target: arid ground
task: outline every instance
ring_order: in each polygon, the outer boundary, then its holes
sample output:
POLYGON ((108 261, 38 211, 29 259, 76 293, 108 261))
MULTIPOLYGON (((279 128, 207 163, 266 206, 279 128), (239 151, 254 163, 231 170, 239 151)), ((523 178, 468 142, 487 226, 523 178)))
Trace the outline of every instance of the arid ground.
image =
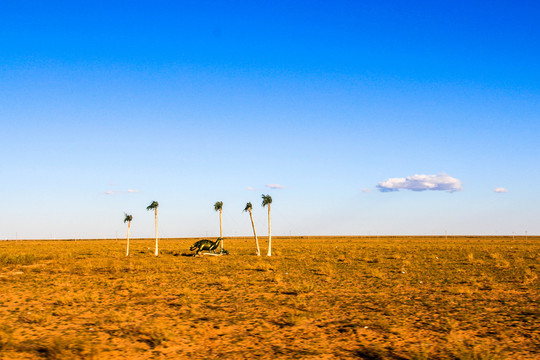
MULTIPOLYGON (((382 237, 274 237, 272 257, 254 257, 255 244, 253 238, 226 238, 225 244, 230 256, 182 256, 196 239, 164 239, 160 241, 160 257, 153 256, 153 239, 131 240, 131 257, 125 257, 125 240, 45 241, 0 241, 0 359, 397 359, 540 359, 539 291, 540 287, 540 239, 536 237, 382 237)), ((260 238, 262 250, 266 253, 266 238, 260 238)))

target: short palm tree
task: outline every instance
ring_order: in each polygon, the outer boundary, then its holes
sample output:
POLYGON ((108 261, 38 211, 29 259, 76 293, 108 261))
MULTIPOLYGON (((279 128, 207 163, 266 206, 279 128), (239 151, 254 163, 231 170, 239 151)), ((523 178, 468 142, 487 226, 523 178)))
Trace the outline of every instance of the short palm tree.
POLYGON ((158 220, 157 209, 159 205, 157 201, 154 201, 145 209, 150 210, 154 210, 155 214, 155 256, 158 256, 158 220))
POLYGON ((126 256, 129 256, 129 242, 130 224, 131 223, 133 216, 128 214, 126 212, 125 215, 124 223, 128 222, 127 237, 127 243, 126 256))
MULTIPOLYGON (((215 211, 219 211, 220 227, 220 238, 223 238, 222 227, 222 214, 223 202, 221 201, 219 201, 214 204, 214 209, 215 211)), ((222 239, 220 246, 221 250, 223 250, 223 241, 222 239)))
POLYGON ((271 256, 271 207, 272 199, 270 195, 266 195, 262 194, 262 200, 263 198, 262 205, 263 207, 268 206, 268 230, 269 244, 267 256, 271 256))
POLYGON ((242 211, 247 212, 249 212, 253 230, 256 243, 256 249, 257 247, 256 255, 259 256, 260 256, 260 250, 257 236, 256 232, 253 218, 252 213, 252 206, 251 202, 248 202, 246 205, 245 209, 242 211))

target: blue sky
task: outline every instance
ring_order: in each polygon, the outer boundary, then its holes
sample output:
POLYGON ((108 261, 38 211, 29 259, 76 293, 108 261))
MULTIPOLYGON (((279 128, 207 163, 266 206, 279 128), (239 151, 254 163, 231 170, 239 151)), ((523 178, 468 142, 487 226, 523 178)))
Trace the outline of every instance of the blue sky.
POLYGON ((273 233, 277 235, 451 234, 540 234, 540 5, 533 1, 449 2, 420 1, 416 2, 241 2, 217 4, 213 2, 62 2, 13 1, 0 3, 0 198, 0 238, 83 238, 124 236, 123 212, 133 213, 132 237, 153 236, 153 215, 144 209, 154 200, 158 201, 161 236, 216 236, 219 232, 218 216, 213 210, 214 201, 224 201, 224 235, 250 235, 249 216, 241 211, 249 200, 254 204, 254 218, 260 235, 267 232, 266 210, 260 207, 262 193, 273 196, 273 233))

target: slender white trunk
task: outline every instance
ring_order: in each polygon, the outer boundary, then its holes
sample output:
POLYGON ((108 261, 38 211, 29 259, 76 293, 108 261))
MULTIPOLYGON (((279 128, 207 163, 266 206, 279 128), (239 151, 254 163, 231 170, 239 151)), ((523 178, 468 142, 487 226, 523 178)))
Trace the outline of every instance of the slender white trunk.
POLYGON ((253 218, 251 209, 249 209, 249 212, 251 220, 253 230, 256 243, 257 253, 256 251, 257 256, 260 256, 260 250, 257 236, 255 227, 253 218))
POLYGON ((224 248, 223 243, 224 242, 223 240, 222 223, 222 209, 219 209, 220 228, 220 238, 222 238, 220 245, 221 250, 225 249, 224 248))
POLYGON ((158 221, 157 212, 157 208, 155 208, 155 256, 158 256, 159 252, 158 251, 158 221))
POLYGON ((128 221, 127 238, 127 243, 126 256, 129 256, 129 241, 130 225, 130 221, 128 221))
POLYGON ((271 204, 268 204, 268 228, 269 244, 267 256, 271 256, 271 204))

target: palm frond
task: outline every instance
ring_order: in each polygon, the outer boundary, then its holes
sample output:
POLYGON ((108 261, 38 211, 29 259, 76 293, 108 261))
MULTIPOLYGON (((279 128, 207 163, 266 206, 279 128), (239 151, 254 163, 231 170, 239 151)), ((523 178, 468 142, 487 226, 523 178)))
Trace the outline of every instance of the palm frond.
POLYGON ((263 200, 262 202, 262 206, 265 207, 265 206, 270 204, 272 203, 272 199, 270 195, 265 195, 263 194, 261 195, 263 200))
POLYGON ((154 201, 145 209, 150 210, 152 210, 157 208, 159 205, 160 204, 156 201, 154 201))
POLYGON ((214 210, 217 211, 221 210, 223 206, 223 202, 221 201, 219 201, 215 203, 214 206, 214 210))
POLYGON ((125 215, 124 223, 127 222, 131 222, 133 218, 133 216, 126 213, 124 213, 125 215))
POLYGON ((245 204, 247 205, 246 206, 244 210, 242 211, 246 212, 250 210, 251 208, 252 210, 252 204, 253 203, 249 202, 245 204))

